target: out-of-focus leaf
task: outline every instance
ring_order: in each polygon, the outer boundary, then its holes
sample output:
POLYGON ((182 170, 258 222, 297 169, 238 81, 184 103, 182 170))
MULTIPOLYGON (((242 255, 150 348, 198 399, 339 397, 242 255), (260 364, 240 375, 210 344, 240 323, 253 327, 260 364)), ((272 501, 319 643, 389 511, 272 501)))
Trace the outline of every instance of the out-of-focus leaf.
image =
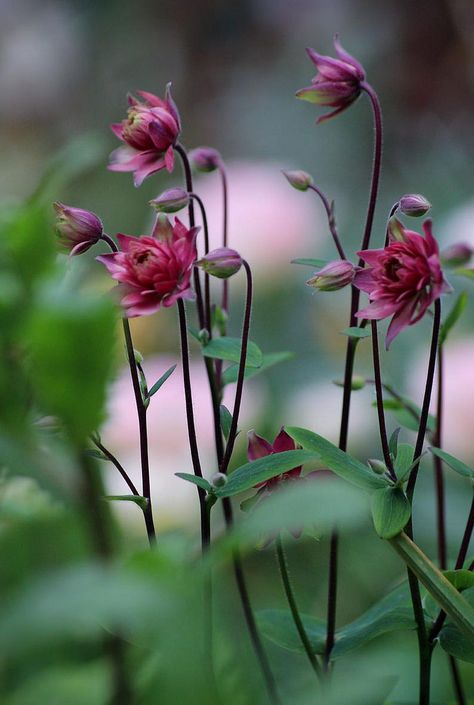
MULTIPOLYGON (((460 592, 472 587, 474 587, 474 573, 466 569, 459 569, 455 570, 449 570, 443 571, 443 574, 450 583, 460 592)), ((424 600, 424 608, 427 614, 434 620, 435 620, 439 613, 439 607, 437 603, 431 595, 428 593, 424 600)))
POLYGON ((445 451, 439 448, 434 447, 430 447, 429 449, 431 453, 438 457, 442 460, 453 470, 457 473, 464 477, 468 477, 470 480, 474 479, 474 469, 471 468, 463 462, 451 455, 445 451))
POLYGON ((402 531, 410 518, 411 514, 411 509, 409 501, 402 489, 395 487, 388 487, 375 491, 372 496, 372 513, 375 530, 380 537, 386 539, 390 539, 402 531))
POLYGON ((399 436, 401 429, 400 427, 397 427, 393 432, 390 437, 389 442, 389 450, 393 458, 395 459, 397 455, 398 449, 398 442, 399 436))
POLYGON ((295 427, 286 427, 285 429, 290 436, 300 445, 306 450, 311 451, 319 457, 322 463, 328 467, 339 476, 357 486, 370 491, 379 488, 386 487, 387 483, 383 478, 372 473, 364 464, 338 448, 333 444, 321 436, 309 430, 295 427))
POLYGON ((228 409, 225 405, 220 405, 220 421, 221 429, 225 439, 228 440, 230 430, 232 421, 232 415, 228 409))
POLYGON ((298 258, 291 260, 291 263, 302 265, 309 266, 313 268, 318 269, 322 268, 329 263, 328 260, 319 259, 303 258, 298 258))
POLYGON ((361 339, 366 338, 371 336, 371 328, 362 328, 358 326, 353 326, 343 329, 339 334, 345 335, 349 337, 357 339, 361 339))
MULTIPOLYGON (((474 663, 474 639, 467 638, 465 632, 459 629, 460 628, 451 621, 447 621, 443 627, 439 636, 441 647, 448 653, 456 658, 472 663, 474 663)), ((470 587, 463 592, 463 596, 470 605, 474 608, 474 587, 470 587)))
MULTIPOLYGON (((421 409, 408 398, 402 396, 402 400, 394 399, 384 399, 383 403, 384 409, 392 412, 397 422, 405 428, 414 432, 418 431, 421 409)), ((436 421, 433 415, 429 413, 427 425, 427 430, 433 433, 435 431, 436 421)), ((376 402, 373 402, 372 406, 376 407, 376 402)))
POLYGON ((453 269, 453 274, 455 274, 459 276, 462 276, 469 279, 474 279, 474 268, 471 268, 466 267, 462 268, 458 268, 454 270, 453 269))
MULTIPOLYGON (((214 338, 201 348, 204 356, 228 361, 236 363, 240 363, 241 349, 242 342, 240 338, 223 337, 219 338, 214 338)), ((259 368, 263 361, 263 355, 260 349, 254 342, 249 340, 247 349, 246 366, 259 368)))
MULTIPOLYGON (((251 367, 247 364, 245 371, 245 379, 252 377, 263 372, 277 364, 293 359, 294 355, 292 352, 277 352, 273 353, 263 354, 262 363, 259 367, 251 367)), ((236 364, 228 367, 223 373, 222 380, 224 385, 236 382, 238 377, 238 370, 239 366, 236 364)))
POLYGON ((131 502, 136 504, 138 506, 143 510, 145 510, 148 504, 148 500, 145 496, 133 495, 109 495, 105 497, 106 500, 111 501, 131 502))
POLYGON ((406 476, 412 466, 414 454, 414 449, 411 445, 404 443, 398 445, 394 466, 395 472, 399 481, 402 481, 406 476))
POLYGON ((13 694, 4 701, 4 705, 37 705, 43 703, 50 705, 81 705, 102 705, 110 699, 110 664, 105 661, 76 665, 58 665, 43 671, 29 678, 16 689, 13 694))
POLYGON ((188 473, 175 473, 176 476, 201 488, 206 491, 210 491, 214 489, 209 482, 204 478, 188 473))
POLYGON ((455 325, 464 311, 468 301, 468 297, 466 292, 461 292, 457 298, 445 320, 441 325, 438 344, 442 346, 451 330, 455 325))

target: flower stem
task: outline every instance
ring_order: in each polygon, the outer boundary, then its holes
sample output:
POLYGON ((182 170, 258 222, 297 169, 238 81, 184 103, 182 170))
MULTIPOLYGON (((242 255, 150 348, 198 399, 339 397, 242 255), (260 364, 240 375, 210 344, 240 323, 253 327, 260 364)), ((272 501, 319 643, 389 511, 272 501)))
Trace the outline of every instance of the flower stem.
POLYGON ((334 243, 341 259, 345 261, 346 256, 338 235, 334 212, 334 207, 330 203, 326 195, 320 188, 313 184, 308 187, 317 194, 322 202, 327 214, 329 229, 333 238, 334 243))
MULTIPOLYGON (((212 326, 210 300, 210 276, 206 272, 204 275, 204 302, 205 326, 209 334, 209 339, 212 339, 212 326)), ((207 217, 205 208, 202 200, 196 193, 189 193, 190 198, 196 200, 200 209, 204 233, 204 249, 206 255, 209 251, 209 234, 207 217)))
POLYGON ((300 615, 291 583, 287 562, 282 540, 280 533, 276 539, 276 554, 278 563, 285 592, 294 623, 309 661, 315 673, 320 677, 321 675, 321 668, 317 658, 314 652, 300 615))
MULTIPOLYGON (((435 475, 437 522, 438 555, 439 565, 444 571, 447 567, 447 549, 446 528, 445 505, 445 494, 443 470, 441 459, 437 456, 433 455, 433 459, 435 475)), ((438 362, 437 369, 438 377, 436 427, 433 441, 433 445, 439 448, 442 448, 442 424, 443 402, 443 353, 442 346, 438 346, 438 362)))
MULTIPOLYGON (((370 193, 364 233, 361 250, 364 250, 368 248, 372 231, 373 221, 379 186, 382 156, 383 127, 382 122, 382 113, 379 100, 377 94, 370 84, 363 82, 360 88, 366 92, 371 102, 373 112, 375 137, 374 148, 374 153, 370 193)), ((363 267, 363 259, 358 263, 363 267)))
POLYGON ((379 352, 377 322, 374 320, 371 321, 372 335, 372 345, 373 361, 376 393, 377 407, 380 436, 384 459, 385 464, 392 480, 396 483, 397 479, 390 453, 388 441, 383 403, 383 396, 379 352))
MULTIPOLYGON (((228 190, 227 175, 224 163, 220 158, 218 168, 221 178, 223 198, 223 247, 227 247, 228 241, 228 190)), ((222 302, 221 303, 222 309, 226 314, 228 311, 228 294, 229 282, 228 278, 223 280, 222 302)))
MULTIPOLYGON (((189 362, 189 355, 185 306, 181 298, 177 302, 178 307, 183 373, 186 411, 189 443, 194 473, 197 477, 203 477, 200 461, 196 435, 189 362)), ((210 523, 206 505, 206 493, 199 485, 197 488, 200 506, 201 528, 201 541, 203 552, 210 545, 210 523)))
MULTIPOLYGON (((199 324, 201 330, 205 325, 205 315, 201 287, 199 269, 194 266, 194 285, 196 296, 196 301, 199 324)), ((185 178, 187 193, 193 193, 193 182, 191 169, 186 150, 179 142, 174 147, 175 151, 179 154, 182 162, 185 178)), ((190 227, 195 227, 195 222, 194 203, 192 197, 189 202, 188 210, 190 227)))
POLYGON ((91 436, 91 440, 98 449, 109 459, 119 472, 131 491, 133 495, 140 496, 140 494, 130 477, 121 464, 113 454, 98 440, 95 437, 91 436))

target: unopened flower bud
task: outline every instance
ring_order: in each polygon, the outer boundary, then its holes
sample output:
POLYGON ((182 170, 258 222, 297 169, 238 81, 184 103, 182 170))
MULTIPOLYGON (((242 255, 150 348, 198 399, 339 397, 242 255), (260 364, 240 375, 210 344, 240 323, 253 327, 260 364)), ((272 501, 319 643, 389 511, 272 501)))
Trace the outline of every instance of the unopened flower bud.
POLYGON ((473 248, 465 243, 456 243, 444 249, 440 254, 442 263, 448 267, 458 267, 467 264, 470 260, 473 254, 473 248))
POLYGON ((85 252, 96 243, 101 237, 103 233, 103 226, 101 220, 93 213, 82 209, 69 206, 59 202, 55 202, 53 206, 57 214, 56 228, 56 232, 60 245, 72 255, 79 255, 85 252))
POLYGON ((229 277, 238 272, 242 264, 242 259, 236 251, 229 248, 224 247, 213 250, 198 261, 197 264, 207 273, 218 278, 224 279, 229 277))
POLYGON ((399 203, 399 210, 405 215, 413 217, 420 217, 426 214, 431 209, 431 205, 425 197, 419 194, 408 194, 401 197, 399 203))
POLYGON ((218 168, 218 167, 221 162, 221 157, 218 151, 213 148, 207 147, 198 147, 190 152, 188 156, 195 169, 199 172, 211 172, 218 168))
POLYGON ((227 482, 227 476, 222 473, 218 472, 213 475, 211 479, 211 483, 213 487, 220 488, 224 486, 227 482))
POLYGON ((352 283, 356 272, 358 268, 350 262, 346 260, 332 261, 312 276, 306 283, 310 286, 321 291, 334 291, 343 288, 352 283))
POLYGON ((179 211, 188 206, 190 198, 188 192, 180 187, 174 187, 164 191, 157 197, 148 202, 152 207, 159 212, 166 213, 174 213, 179 211))
POLYGON ((304 171, 300 170, 296 170, 292 171, 281 171, 290 184, 292 186, 296 189, 301 191, 305 191, 313 184, 313 180, 312 176, 308 173, 304 171))
POLYGON ((367 462, 369 466, 376 474, 380 474, 381 475, 386 473, 387 472, 387 468, 385 464, 380 460, 376 459, 368 459, 367 462))

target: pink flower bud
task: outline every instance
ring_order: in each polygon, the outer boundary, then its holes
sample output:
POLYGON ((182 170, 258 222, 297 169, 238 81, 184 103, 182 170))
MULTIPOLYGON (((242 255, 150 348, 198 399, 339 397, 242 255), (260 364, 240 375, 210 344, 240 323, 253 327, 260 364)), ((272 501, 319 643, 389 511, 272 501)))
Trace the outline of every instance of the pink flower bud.
POLYGON ((425 197, 419 194, 408 194, 401 197, 399 203, 399 210, 405 215, 413 217, 420 217, 426 214, 431 209, 431 205, 425 197))
POLYGON ((313 179, 311 175, 304 171, 300 170, 296 170, 292 171, 281 171, 290 184, 292 186, 296 189, 302 191, 306 191, 313 183, 313 179))
POLYGON ((218 278, 224 279, 228 278, 238 272, 242 264, 242 259, 238 253, 232 249, 224 247, 213 250, 198 261, 197 264, 207 273, 218 278))
POLYGON ((103 226, 101 220, 93 213, 82 209, 69 206, 59 202, 55 202, 53 206, 57 214, 56 228, 56 232, 60 245, 72 255, 79 255, 85 252, 96 243, 101 237, 103 233, 103 226))
POLYGON ((465 243, 456 243, 444 249, 440 254, 441 260, 446 267, 457 267, 465 265, 470 261, 473 254, 473 248, 465 243))
POLYGON ((189 158, 195 169, 199 172, 211 172, 217 169, 221 161, 221 157, 218 151, 213 148, 203 146, 196 148, 189 153, 189 158))
POLYGON ((180 187, 174 187, 164 191, 156 198, 149 201, 149 204, 159 212, 166 213, 174 213, 179 211, 188 206, 189 202, 189 193, 180 187))
POLYGON ((357 267, 347 260, 338 260, 329 263, 324 267, 313 275, 311 279, 305 282, 310 286, 321 291, 334 291, 343 288, 348 285, 351 284, 358 269, 357 267))

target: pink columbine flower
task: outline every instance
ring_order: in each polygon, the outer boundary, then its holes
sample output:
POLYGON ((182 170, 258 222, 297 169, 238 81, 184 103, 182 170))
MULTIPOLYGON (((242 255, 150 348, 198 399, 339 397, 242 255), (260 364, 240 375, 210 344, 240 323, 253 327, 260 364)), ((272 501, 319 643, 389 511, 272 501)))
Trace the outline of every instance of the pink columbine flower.
POLYGON ((301 99, 317 104, 334 108, 336 109, 318 118, 317 123, 322 122, 342 112, 353 102, 357 99, 361 91, 361 84, 365 79, 365 72, 361 64, 353 57, 343 49, 336 34, 334 41, 334 45, 338 58, 336 59, 318 54, 311 48, 307 49, 308 56, 315 65, 318 72, 312 80, 312 85, 298 90, 296 96, 301 99))
POLYGON ((192 268, 197 256, 195 240, 199 228, 187 229, 177 217, 173 226, 165 216, 159 217, 152 236, 135 237, 122 234, 116 236, 123 251, 103 255, 96 258, 104 264, 114 279, 120 282, 117 288, 127 316, 132 317, 152 314, 162 306, 170 307, 180 298, 193 299, 193 293, 190 282, 192 268))
POLYGON ((386 341, 386 350, 397 335, 406 327, 419 321, 432 303, 444 293, 450 292, 451 288, 445 279, 441 268, 438 244, 432 234, 432 224, 430 219, 423 222, 424 237, 413 231, 408 230, 395 218, 390 227, 388 246, 383 249, 362 251, 357 253, 369 266, 355 274, 354 285, 369 294, 370 305, 356 313, 358 317, 373 320, 380 320, 393 316, 387 332, 386 341))
POLYGON ((353 282, 355 275, 359 268, 347 260, 337 260, 327 264, 320 270, 313 275, 306 283, 313 288, 322 291, 334 291, 345 287, 353 282))
POLYGON ((103 225, 99 217, 92 212, 78 208, 68 206, 60 202, 55 202, 53 205, 57 215, 57 219, 55 228, 59 243, 71 256, 83 254, 99 240, 103 233, 103 225))
MULTIPOLYGON (((292 438, 286 433, 282 427, 279 433, 271 444, 265 439, 257 434, 252 430, 248 432, 248 460, 251 461, 276 453, 297 449, 298 447, 292 438)), ((267 489, 269 491, 273 490, 280 482, 300 478, 302 467, 298 466, 282 474, 256 485, 256 487, 267 489)))
POLYGON ((144 179, 150 175, 166 167, 168 171, 172 172, 174 165, 174 154, 173 150, 181 130, 181 123, 179 114, 170 92, 170 84, 166 86, 165 100, 143 90, 138 93, 144 101, 140 101, 129 95, 129 106, 127 118, 119 123, 112 124, 111 129, 125 145, 115 150, 110 156, 109 170, 122 172, 134 171, 134 186, 140 186, 144 179))

